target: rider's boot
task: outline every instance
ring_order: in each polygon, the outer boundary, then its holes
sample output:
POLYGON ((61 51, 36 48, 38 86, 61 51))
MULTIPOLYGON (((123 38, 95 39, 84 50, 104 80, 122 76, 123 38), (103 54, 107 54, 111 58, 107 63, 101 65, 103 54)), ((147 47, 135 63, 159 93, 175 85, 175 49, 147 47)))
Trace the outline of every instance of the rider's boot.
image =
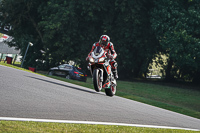
POLYGON ((117 79, 118 79, 118 74, 117 70, 113 70, 114 78, 117 79))

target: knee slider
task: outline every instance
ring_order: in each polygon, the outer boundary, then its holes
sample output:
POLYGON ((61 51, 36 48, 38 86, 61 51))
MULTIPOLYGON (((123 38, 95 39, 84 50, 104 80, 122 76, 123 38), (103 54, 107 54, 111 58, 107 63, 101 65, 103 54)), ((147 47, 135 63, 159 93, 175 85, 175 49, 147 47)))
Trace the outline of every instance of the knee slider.
POLYGON ((117 62, 114 62, 113 66, 116 67, 118 66, 117 62))

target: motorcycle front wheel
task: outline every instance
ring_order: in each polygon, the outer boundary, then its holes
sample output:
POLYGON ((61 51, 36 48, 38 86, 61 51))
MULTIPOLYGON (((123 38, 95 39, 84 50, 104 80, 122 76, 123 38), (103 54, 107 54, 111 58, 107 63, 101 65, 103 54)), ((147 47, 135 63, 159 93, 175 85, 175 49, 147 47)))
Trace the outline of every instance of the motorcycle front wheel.
POLYGON ((97 92, 101 91, 102 87, 102 82, 100 82, 100 73, 99 69, 95 69, 93 72, 93 81, 94 87, 97 92))

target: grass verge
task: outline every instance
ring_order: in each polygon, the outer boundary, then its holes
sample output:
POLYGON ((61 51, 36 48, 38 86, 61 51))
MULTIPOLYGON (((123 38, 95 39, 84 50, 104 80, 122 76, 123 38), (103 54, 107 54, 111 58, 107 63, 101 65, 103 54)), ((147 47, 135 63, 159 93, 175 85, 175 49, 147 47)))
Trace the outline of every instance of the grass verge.
POLYGON ((54 123, 34 122, 28 122, 8 121, 0 121, 0 131, 1 133, 8 132, 16 133, 21 132, 29 132, 42 133, 46 132, 51 133, 59 132, 76 133, 120 133, 196 133, 196 131, 185 130, 169 129, 148 128, 136 127, 121 126, 101 125, 80 124, 72 124, 58 123, 54 123))

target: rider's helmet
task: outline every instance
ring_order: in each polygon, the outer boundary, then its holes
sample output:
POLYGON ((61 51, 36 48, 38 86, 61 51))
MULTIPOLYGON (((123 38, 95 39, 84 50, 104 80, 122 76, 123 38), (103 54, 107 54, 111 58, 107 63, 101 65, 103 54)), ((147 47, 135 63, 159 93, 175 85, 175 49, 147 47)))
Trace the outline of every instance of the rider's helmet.
POLYGON ((107 46, 110 41, 110 37, 106 35, 103 35, 101 36, 99 41, 100 45, 107 46))

